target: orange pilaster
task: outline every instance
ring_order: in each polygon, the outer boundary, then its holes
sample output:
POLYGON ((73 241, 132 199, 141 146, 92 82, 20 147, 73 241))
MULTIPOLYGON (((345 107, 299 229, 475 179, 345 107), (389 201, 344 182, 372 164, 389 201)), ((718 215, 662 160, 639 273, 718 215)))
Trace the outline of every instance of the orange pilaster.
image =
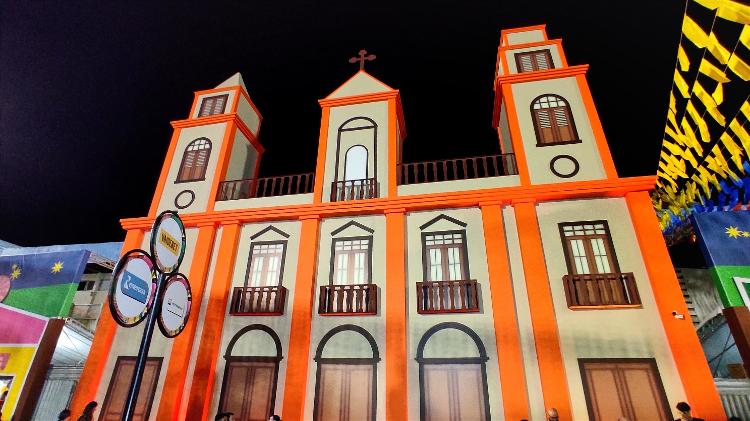
POLYGON ((236 136, 237 125, 234 120, 227 123, 218 158, 216 169, 214 173, 214 177, 211 184, 211 188, 208 199, 206 209, 210 211, 215 209, 214 208, 220 184, 225 178, 231 156, 231 153, 236 136))
POLYGON ((510 84, 503 84, 501 89, 504 102, 506 106, 506 110, 512 146, 520 181, 522 186, 526 186, 530 185, 530 177, 525 152, 524 146, 514 99, 512 94, 512 90, 510 84))
POLYGON ((515 304, 501 206, 497 204, 481 206, 493 312, 501 387, 505 419, 509 420, 528 419, 529 415, 529 409, 524 367, 517 321, 515 304))
MULTIPOLYGON (((108 301, 104 302, 92 344, 74 395, 70 405, 73 414, 80 414, 88 402, 95 400, 97 389, 99 388, 104 370, 118 326, 112 317, 109 308, 108 301)), ((121 255, 132 249, 141 248, 143 237, 143 230, 128 230, 122 248, 121 255)))
POLYGON ((711 421, 725 420, 726 416, 698 337, 688 314, 688 310, 665 244, 649 194, 645 191, 626 194, 626 200, 647 271, 662 324, 689 403, 693 409, 693 415, 711 421), (677 319, 673 316, 672 311, 685 315, 685 319, 677 319))
POLYGON ((325 167, 327 148, 327 140, 329 127, 330 111, 330 107, 324 106, 322 111, 318 149, 313 195, 313 203, 319 203, 322 201, 323 185, 325 174, 325 167))
POLYGON ((578 74, 576 78, 583 101, 594 133, 596 144, 605 173, 608 178, 617 178, 618 176, 608 144, 605 137, 602 125, 598 116, 591 92, 584 74, 578 74))
POLYGON ((239 223, 223 224, 211 288, 209 294, 202 331, 201 340, 196 362, 187 406, 186 419, 191 420, 204 420, 209 419, 208 411, 211 403, 215 374, 215 363, 220 350, 221 338, 227 305, 229 287, 231 283, 236 255, 236 250, 241 227, 239 223))
POLYGON ((400 169, 398 160, 399 152, 399 144, 397 127, 398 123, 397 118, 397 108, 396 97, 388 100, 388 173, 387 177, 388 185, 387 197, 397 197, 397 174, 400 169))
POLYGON ((170 141, 165 159, 156 188, 150 209, 148 214, 152 219, 156 216, 159 204, 162 198, 162 196, 167 180, 169 170, 173 161, 176 148, 181 130, 180 128, 175 128, 172 137, 170 141))
POLYGON ((215 227, 212 222, 198 227, 198 234, 188 276, 192 291, 192 302, 191 315, 182 333, 173 340, 171 355, 166 377, 169 381, 165 382, 162 394, 158 404, 158 420, 179 420, 180 407, 187 374, 187 368, 193 349, 193 344, 206 283, 214 243, 215 227))
POLYGON ((304 416, 304 409, 308 372, 312 313, 315 283, 315 278, 318 248, 319 218, 302 219, 297 272, 294 295, 289 343, 288 358, 284 388, 283 415, 282 420, 287 421, 302 421, 304 416))
POLYGON ((406 254, 405 219, 404 211, 386 213, 386 271, 387 275, 385 316, 386 326, 386 394, 385 398, 386 410, 386 420, 409 420, 408 413, 407 359, 407 347, 406 340, 407 330, 406 321, 407 309, 406 286, 406 254))
POLYGON ((514 203, 523 266, 527 289, 541 381, 542 391, 545 408, 557 408, 561 421, 571 421, 572 417, 569 392, 560 346, 555 311, 551 293, 545 258, 539 229, 535 203, 531 202, 514 203))

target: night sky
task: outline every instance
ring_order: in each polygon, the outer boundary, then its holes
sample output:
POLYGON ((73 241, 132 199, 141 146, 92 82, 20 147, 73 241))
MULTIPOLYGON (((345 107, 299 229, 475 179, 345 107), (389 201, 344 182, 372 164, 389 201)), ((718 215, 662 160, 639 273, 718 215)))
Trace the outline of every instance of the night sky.
POLYGON ((499 153, 497 138, 491 127, 493 74, 500 29, 546 23, 549 38, 562 38, 569 64, 590 63, 588 78, 617 167, 622 176, 655 174, 657 166, 684 5, 682 1, 634 2, 584 1, 372 1, 308 0, 211 2, 210 6, 179 2, 50 1, 5 0, 0 3, 0 239, 26 246, 123 240, 119 219, 146 215, 172 131, 169 121, 186 118, 195 90, 210 89, 240 70, 252 98, 264 117, 259 139, 266 149, 261 168, 261 176, 314 171, 320 120, 319 99, 325 97, 358 69, 347 60, 363 47, 379 57, 365 68, 373 75, 401 92, 408 133, 404 146, 404 162, 499 153))

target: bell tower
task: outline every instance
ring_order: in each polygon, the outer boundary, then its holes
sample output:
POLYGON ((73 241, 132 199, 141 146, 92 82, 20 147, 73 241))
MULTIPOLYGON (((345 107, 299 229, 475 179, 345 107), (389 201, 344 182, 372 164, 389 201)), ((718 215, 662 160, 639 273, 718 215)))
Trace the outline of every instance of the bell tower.
POLYGON ((602 127, 585 76, 589 65, 568 65, 560 39, 548 39, 545 24, 501 31, 501 42, 498 51, 495 82, 495 103, 493 115, 493 125, 497 130, 503 153, 515 152, 522 186, 528 185, 615 178, 617 175, 602 127))
POLYGON ((396 169, 401 160, 402 142, 406 134, 399 91, 390 87, 363 70, 364 60, 371 59, 375 56, 366 56, 364 50, 359 53, 362 61, 359 71, 327 97, 319 101, 322 108, 321 128, 315 179, 314 202, 361 200, 396 196, 396 169))
POLYGON ((257 179, 260 160, 264 150, 258 139, 262 117, 250 98, 240 73, 236 74, 212 89, 195 92, 194 100, 187 119, 171 122, 174 131, 149 213, 151 217, 166 209, 176 209, 183 213, 212 211, 223 181, 257 179))

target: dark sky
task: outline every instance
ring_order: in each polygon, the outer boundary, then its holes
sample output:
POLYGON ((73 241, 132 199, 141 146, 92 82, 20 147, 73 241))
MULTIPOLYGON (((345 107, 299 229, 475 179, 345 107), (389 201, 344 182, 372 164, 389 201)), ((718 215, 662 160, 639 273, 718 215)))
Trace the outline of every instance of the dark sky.
POLYGON ((120 241, 124 236, 118 219, 146 215, 172 130, 169 121, 187 117, 194 91, 213 87, 240 70, 251 96, 264 117, 260 138, 267 150, 261 168, 261 176, 314 171, 320 116, 317 100, 326 96, 358 69, 346 61, 362 47, 379 56, 366 70, 391 86, 401 90, 408 133, 404 148, 404 162, 496 153, 500 150, 491 127, 493 73, 500 29, 546 23, 550 38, 563 38, 569 64, 590 63, 588 78, 620 175, 628 176, 655 174, 684 6, 682 1, 627 2, 593 1, 443 1, 269 0, 195 3, 147 1, 51 1, 5 0, 0 3, 0 239, 27 246, 81 242, 120 241))

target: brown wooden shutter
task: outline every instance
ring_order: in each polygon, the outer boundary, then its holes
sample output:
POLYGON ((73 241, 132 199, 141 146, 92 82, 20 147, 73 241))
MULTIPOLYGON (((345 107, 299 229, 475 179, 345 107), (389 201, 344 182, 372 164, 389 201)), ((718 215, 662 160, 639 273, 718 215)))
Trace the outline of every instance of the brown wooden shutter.
POLYGON ((229 360, 228 364, 225 384, 221 406, 223 411, 234 412, 236 420, 247 421, 266 421, 271 414, 271 402, 276 384, 275 374, 277 362, 243 361, 229 360))
POLYGON ((552 120, 552 117, 549 109, 538 109, 534 110, 539 131, 539 143, 543 143, 543 144, 555 142, 555 133, 552 120))
MULTIPOLYGON (((135 365, 135 357, 119 357, 112 375, 108 391, 101 409, 100 421, 120 421, 125 408, 127 396, 135 365)), ((133 421, 146 421, 149 417, 150 412, 158 380, 162 358, 148 358, 146 364, 140 390, 137 399, 133 421)))
POLYGON ((202 100, 200 109, 198 117, 203 117, 211 115, 224 114, 226 102, 228 98, 228 93, 227 94, 209 97, 202 100))
POLYGON ((519 72, 530 72, 534 70, 533 62, 532 57, 531 55, 523 54, 524 55, 520 55, 519 60, 520 67, 519 72))

